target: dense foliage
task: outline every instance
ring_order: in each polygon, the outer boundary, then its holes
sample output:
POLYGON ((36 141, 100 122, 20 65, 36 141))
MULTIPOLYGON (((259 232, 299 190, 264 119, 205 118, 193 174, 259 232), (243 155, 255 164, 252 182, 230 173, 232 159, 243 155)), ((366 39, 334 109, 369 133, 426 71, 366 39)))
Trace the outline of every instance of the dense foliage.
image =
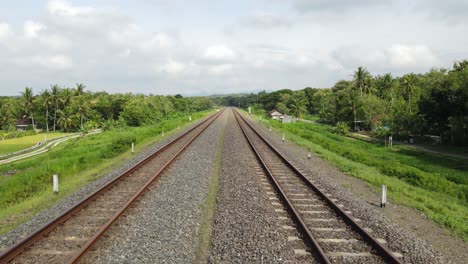
POLYGON ((269 93, 263 92, 248 95, 219 97, 214 99, 220 104, 243 107, 251 106, 268 111, 276 109, 281 112, 301 118, 308 114, 318 116, 321 122, 331 124, 345 122, 354 130, 364 129, 373 131, 377 134, 382 136, 390 134, 397 138, 406 139, 410 136, 417 137, 422 140, 428 135, 440 136, 442 143, 450 143, 456 145, 468 145, 468 61, 454 63, 453 69, 433 69, 424 74, 407 74, 401 77, 395 77, 390 74, 373 76, 363 67, 359 67, 354 73, 353 80, 342 80, 336 83, 333 87, 325 89, 307 88, 296 91, 285 89, 269 93))
POLYGON ((56 85, 51 86, 50 90, 46 89, 35 96, 32 88, 26 87, 19 97, 0 97, 0 133, 3 129, 3 135, 17 135, 15 124, 19 119, 26 118, 31 119, 31 127, 47 131, 52 130, 70 131, 85 130, 100 127, 106 129, 118 125, 138 126, 156 123, 171 117, 179 116, 212 108, 212 101, 204 97, 195 97, 185 98, 180 95, 173 96, 145 95, 128 93, 124 94, 110 94, 106 92, 95 92, 85 91, 84 84, 77 84, 75 88, 62 88, 56 85))

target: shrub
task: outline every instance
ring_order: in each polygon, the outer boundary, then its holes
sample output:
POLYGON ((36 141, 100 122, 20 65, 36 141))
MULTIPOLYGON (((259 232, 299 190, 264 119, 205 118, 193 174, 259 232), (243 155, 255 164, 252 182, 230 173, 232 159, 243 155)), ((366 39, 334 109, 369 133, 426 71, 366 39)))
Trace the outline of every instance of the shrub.
POLYGON ((347 123, 342 121, 341 121, 337 123, 335 128, 334 131, 336 134, 343 135, 347 135, 345 134, 349 133, 350 129, 347 123))
POLYGON ((102 154, 103 158, 111 158, 119 154, 125 150, 126 148, 130 148, 130 147, 132 143, 136 143, 136 138, 135 136, 125 135, 112 140, 110 144, 107 146, 106 151, 102 154))

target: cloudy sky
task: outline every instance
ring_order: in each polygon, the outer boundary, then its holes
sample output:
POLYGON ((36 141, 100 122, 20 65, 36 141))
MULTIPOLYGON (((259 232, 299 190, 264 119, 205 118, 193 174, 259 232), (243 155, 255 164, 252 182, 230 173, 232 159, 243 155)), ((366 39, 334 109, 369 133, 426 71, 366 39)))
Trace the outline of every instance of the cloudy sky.
POLYGON ((27 86, 31 86, 36 93, 53 84, 72 86, 79 81, 93 91, 121 92, 198 95, 273 90, 285 88, 300 89, 307 87, 329 87, 341 79, 349 79, 356 68, 362 64, 373 74, 392 73, 397 76, 409 72, 424 72, 433 67, 450 67, 454 61, 468 59, 468 1, 464 0, 274 0, 203 0, 193 1, 171 0, 34 0, 1 0, 0 5, 0 95, 16 95, 27 86))

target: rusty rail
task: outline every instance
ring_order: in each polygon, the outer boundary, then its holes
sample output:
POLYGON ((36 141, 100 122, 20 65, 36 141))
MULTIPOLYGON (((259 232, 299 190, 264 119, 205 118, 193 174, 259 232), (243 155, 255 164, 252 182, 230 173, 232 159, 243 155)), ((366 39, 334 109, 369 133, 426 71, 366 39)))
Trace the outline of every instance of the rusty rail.
POLYGON ((296 210, 274 177, 264 161, 248 136, 241 124, 240 118, 282 161, 296 173, 301 180, 317 194, 326 201, 326 202, 334 211, 358 233, 376 250, 383 259, 390 263, 402 263, 390 250, 379 242, 355 221, 342 209, 318 188, 301 172, 287 159, 252 126, 240 113, 233 109, 237 121, 248 141, 251 147, 254 151, 258 159, 266 171, 269 177, 273 182, 275 187, 279 192, 288 209, 298 224, 300 228, 305 234, 307 239, 313 247, 313 250, 317 253, 320 260, 325 263, 330 263, 330 261, 306 225, 302 218, 296 210))
POLYGON ((80 258, 83 254, 118 217, 124 212, 126 208, 142 194, 148 187, 164 170, 171 163, 217 118, 224 110, 210 116, 201 122, 169 142, 148 157, 141 161, 131 168, 127 170, 117 177, 80 201, 57 217, 48 222, 42 227, 15 244, 0 254, 0 263, 7 263, 11 261, 29 247, 48 234, 58 226, 66 221, 83 208, 91 203, 102 194, 111 188, 118 182, 131 174, 146 164, 151 160, 163 152, 168 148, 183 138, 191 132, 205 124, 208 124, 200 131, 176 153, 174 157, 161 168, 124 206, 102 227, 90 238, 79 252, 73 256, 69 263, 73 263, 80 258))

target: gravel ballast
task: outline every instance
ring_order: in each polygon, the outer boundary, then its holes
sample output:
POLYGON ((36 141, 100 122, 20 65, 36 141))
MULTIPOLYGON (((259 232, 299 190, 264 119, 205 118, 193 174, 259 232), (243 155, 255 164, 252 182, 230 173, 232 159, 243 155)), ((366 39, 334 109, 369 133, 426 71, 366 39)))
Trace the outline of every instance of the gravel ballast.
POLYGON ((341 184, 344 179, 350 178, 321 158, 314 155, 309 159, 307 159, 307 151, 300 147, 288 141, 282 142, 281 135, 274 132, 270 132, 266 127, 259 125, 257 121, 250 119, 250 123, 255 127, 287 158, 291 161, 312 180, 321 186, 321 190, 327 193, 332 194, 332 198, 336 198, 339 204, 343 204, 345 209, 351 211, 353 216, 361 220, 361 226, 371 229, 374 237, 383 239, 387 242, 386 245, 394 252, 402 254, 404 263, 452 263, 453 257, 450 259, 436 251, 425 241, 419 238, 407 228, 393 223, 382 211, 378 206, 378 200, 370 201, 364 199, 344 188, 341 184))
POLYGON ((117 168, 89 184, 83 188, 68 196, 62 199, 49 208, 39 213, 31 219, 20 225, 15 229, 1 236, 0 237, 0 252, 11 246, 29 234, 40 228, 46 223, 50 221, 75 204, 87 196, 96 191, 101 187, 141 161, 178 136, 200 122, 202 120, 194 122, 194 124, 179 131, 175 131, 171 133, 173 135, 168 135, 163 139, 137 154, 129 160, 117 168))
POLYGON ((268 181, 262 180, 262 176, 258 174, 255 167, 256 161, 249 146, 235 120, 231 110, 226 109, 230 116, 225 136, 223 152, 223 159, 218 194, 218 203, 215 215, 210 263, 295 263, 302 260, 294 255, 294 249, 304 249, 304 245, 300 243, 294 243, 288 242, 288 236, 299 235, 291 233, 282 227, 289 224, 277 218, 286 215, 274 211, 279 207, 274 207, 262 183, 268 181))
POLYGON ((83 258, 82 263, 192 263, 195 257, 198 243, 198 230, 201 220, 202 205, 206 197, 213 172, 214 161, 216 154, 218 141, 224 124, 225 112, 204 132, 182 154, 160 177, 150 188, 134 207, 126 210, 125 217, 119 218, 93 246, 90 252, 83 258))

